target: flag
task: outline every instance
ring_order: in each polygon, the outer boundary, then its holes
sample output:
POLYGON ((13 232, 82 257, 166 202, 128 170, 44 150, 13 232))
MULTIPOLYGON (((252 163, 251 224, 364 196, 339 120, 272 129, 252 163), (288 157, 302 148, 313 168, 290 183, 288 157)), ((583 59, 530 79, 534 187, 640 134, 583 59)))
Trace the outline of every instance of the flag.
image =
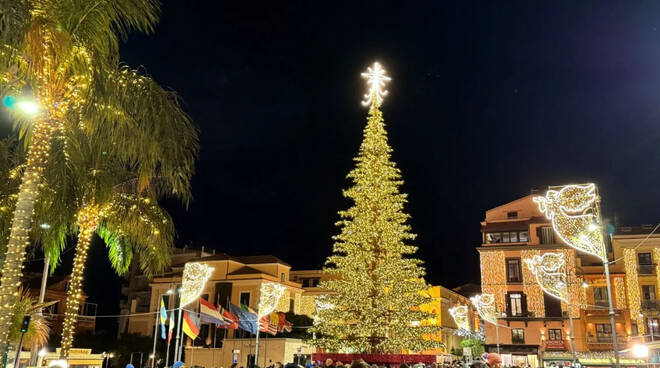
POLYGON ((277 313, 279 314, 278 325, 278 331, 281 332, 291 332, 292 330, 292 323, 286 320, 286 315, 283 313, 277 313))
POLYGON ((165 325, 167 321, 167 313, 164 302, 164 298, 161 298, 160 318, 161 324, 161 337, 163 340, 166 339, 166 329, 165 325))
POLYGON ((183 332, 192 339, 196 339, 199 334, 200 330, 199 331, 200 323, 199 318, 194 314, 190 314, 186 311, 184 311, 183 316, 183 332))
POLYGON ((232 314, 234 314, 238 319, 238 327, 253 334, 257 334, 257 317, 256 313, 251 313, 249 308, 242 305, 239 307, 229 302, 229 308, 232 314))
POLYGON ((234 330, 239 328, 239 320, 237 316, 232 313, 228 310, 223 308, 222 306, 218 306, 218 309, 225 320, 226 324, 218 327, 231 329, 235 329, 234 330))
POLYGON ((229 324, 225 320, 222 315, 215 306, 204 299, 200 297, 200 317, 202 322, 211 323, 218 325, 222 325, 229 324))
POLYGON ((172 310, 170 314, 170 322, 168 330, 168 334, 167 341, 168 345, 169 345, 172 339, 173 333, 176 326, 176 325, 174 322, 174 311, 172 310))

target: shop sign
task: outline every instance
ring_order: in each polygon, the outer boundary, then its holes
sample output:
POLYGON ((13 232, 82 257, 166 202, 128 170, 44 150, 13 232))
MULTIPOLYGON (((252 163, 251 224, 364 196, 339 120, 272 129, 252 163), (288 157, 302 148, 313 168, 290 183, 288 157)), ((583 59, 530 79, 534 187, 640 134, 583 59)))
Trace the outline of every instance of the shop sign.
POLYGON ((565 349, 565 344, 563 340, 546 340, 546 341, 545 345, 546 349, 556 349, 554 350, 561 349, 565 349))

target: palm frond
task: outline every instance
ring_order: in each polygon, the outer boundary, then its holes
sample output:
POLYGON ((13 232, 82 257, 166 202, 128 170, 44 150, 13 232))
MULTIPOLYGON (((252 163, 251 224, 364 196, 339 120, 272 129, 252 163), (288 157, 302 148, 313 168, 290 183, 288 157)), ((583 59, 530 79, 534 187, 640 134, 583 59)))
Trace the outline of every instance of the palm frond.
POLYGON ((31 315, 31 320, 28 329, 23 338, 24 345, 27 346, 43 345, 47 342, 50 331, 49 323, 44 316, 37 312, 48 306, 54 304, 54 302, 42 303, 38 303, 37 299, 30 296, 27 289, 19 288, 18 293, 19 297, 13 307, 11 319, 11 324, 9 336, 9 341, 17 342, 21 335, 20 331, 24 315, 31 315))
POLYGON ((108 255, 112 266, 119 276, 127 272, 131 264, 133 257, 133 249, 131 245, 121 232, 113 231, 102 224, 99 227, 97 231, 98 235, 103 239, 109 251, 108 255))
POLYGON ((160 2, 156 0, 69 0, 52 2, 51 6, 48 10, 53 13, 66 32, 70 34, 76 43, 85 46, 94 54, 104 58, 118 54, 119 48, 119 39, 126 40, 128 33, 133 30, 148 33, 152 33, 160 15, 160 2))

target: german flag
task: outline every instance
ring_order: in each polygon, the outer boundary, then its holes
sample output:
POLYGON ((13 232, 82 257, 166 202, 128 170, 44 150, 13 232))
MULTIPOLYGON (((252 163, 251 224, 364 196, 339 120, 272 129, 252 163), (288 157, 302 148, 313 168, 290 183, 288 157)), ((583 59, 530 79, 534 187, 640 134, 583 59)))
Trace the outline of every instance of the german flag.
POLYGON ((199 318, 195 315, 191 315, 186 311, 184 311, 183 318, 183 332, 192 339, 196 339, 199 334, 200 330, 200 323, 199 318))

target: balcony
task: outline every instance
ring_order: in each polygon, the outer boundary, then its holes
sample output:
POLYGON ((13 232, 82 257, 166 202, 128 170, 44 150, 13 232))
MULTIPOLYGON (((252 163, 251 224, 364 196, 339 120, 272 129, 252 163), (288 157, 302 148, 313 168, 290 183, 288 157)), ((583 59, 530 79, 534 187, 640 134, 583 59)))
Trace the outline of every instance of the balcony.
POLYGON ((655 264, 639 264, 638 267, 638 271, 640 275, 654 275, 656 266, 655 264))
POLYGON ((657 300, 642 300, 641 303, 641 307, 643 311, 660 311, 660 302, 657 300))
MULTIPOLYGON (((613 339, 611 335, 599 335, 597 336, 587 336, 587 344, 589 349, 596 350, 607 350, 612 348, 613 339)), ((618 346, 624 346, 627 342, 625 336, 617 336, 617 340, 618 346)))

